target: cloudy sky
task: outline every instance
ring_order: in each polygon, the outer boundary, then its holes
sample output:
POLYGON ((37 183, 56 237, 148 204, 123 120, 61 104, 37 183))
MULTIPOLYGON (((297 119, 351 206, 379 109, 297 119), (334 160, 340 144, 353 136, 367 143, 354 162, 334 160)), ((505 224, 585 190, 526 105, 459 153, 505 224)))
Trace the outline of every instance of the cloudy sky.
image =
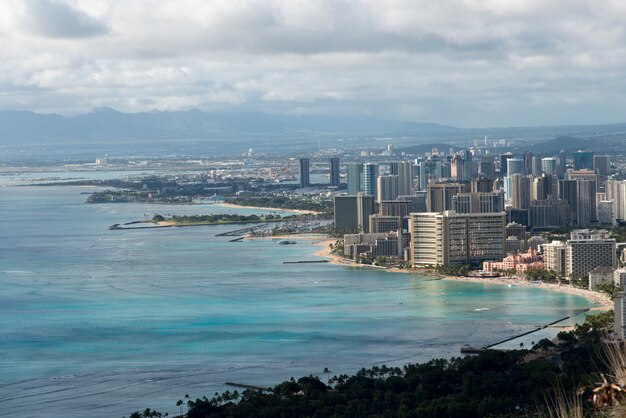
POLYGON ((361 0, 0 0, 0 109, 23 109, 72 115, 107 106, 123 111, 204 109, 208 110, 253 110, 284 113, 363 114, 401 120, 438 122, 468 127, 626 122, 626 2, 622 0, 433 0, 427 1, 361 0))

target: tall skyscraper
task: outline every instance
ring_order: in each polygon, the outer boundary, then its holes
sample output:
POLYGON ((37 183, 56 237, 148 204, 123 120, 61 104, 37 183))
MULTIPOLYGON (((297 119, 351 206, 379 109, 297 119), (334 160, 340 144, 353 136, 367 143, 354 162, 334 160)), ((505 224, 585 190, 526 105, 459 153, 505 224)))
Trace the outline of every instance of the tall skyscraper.
POLYGON ((466 182, 455 182, 451 181, 445 182, 429 183, 427 187, 427 208, 429 212, 441 212, 453 209, 452 201, 452 197, 459 193, 470 192, 471 190, 470 183, 466 182))
POLYGON ((369 216, 374 213, 374 197, 359 193, 355 196, 334 196, 334 218, 335 230, 340 233, 348 233, 360 231, 367 232, 369 225, 369 216))
POLYGON ((450 163, 451 169, 451 178, 455 180, 464 180, 464 161, 459 154, 453 156, 450 163))
POLYGON ((400 195, 409 195, 412 193, 413 177, 413 167, 410 161, 395 161, 397 162, 392 162, 390 166, 392 175, 398 175, 398 189, 400 195))
POLYGON ((473 177, 473 158, 472 154, 470 150, 465 150, 463 154, 463 177, 462 179, 466 181, 470 181, 473 177))
POLYGON ((524 170, 525 172, 524 165, 524 160, 516 158, 509 158, 507 161, 507 176, 509 177, 515 174, 519 174, 524 175, 524 170))
POLYGON ((413 266, 434 265, 451 265, 502 259, 505 255, 505 234, 506 216, 505 212, 484 214, 457 214, 453 210, 441 213, 411 213, 409 220, 409 227, 411 234, 411 262, 413 266))
POLYGON ((310 162, 309 158, 301 158, 300 161, 300 187, 302 188, 309 187, 310 185, 310 162))
POLYGON ((377 202, 387 201, 391 200, 395 200, 399 195, 399 175, 386 175, 384 176, 378 176, 377 181, 377 202))
POLYGON ((542 172, 542 158, 539 156, 533 156, 532 161, 531 174, 535 176, 541 176, 542 172))
POLYGON ((337 187, 341 186, 340 185, 340 159, 336 157, 334 157, 330 159, 330 186, 337 187))
POLYGON ((528 175, 532 174, 533 160, 533 155, 532 151, 526 151, 524 154, 523 158, 524 162, 524 170, 525 170, 524 174, 528 175))
POLYGON ((559 179, 563 179, 565 175, 566 171, 566 154, 564 150, 559 151, 559 160, 558 175, 559 179))
POLYGON ((355 195, 358 193, 363 191, 363 187, 362 183, 363 177, 363 163, 349 163, 347 166, 347 191, 349 195, 355 195))
POLYGON ((601 176, 605 176, 608 174, 609 166, 609 157, 606 155, 599 155, 593 157, 593 167, 596 173, 601 176))
POLYGON ((488 156, 483 155, 481 158, 479 173, 492 180, 495 179, 495 168, 494 157, 490 155, 488 156))
POLYGON ((508 169, 507 163, 508 159, 509 159, 513 158, 513 154, 509 152, 510 153, 501 154, 500 159, 500 176, 503 177, 507 176, 508 172, 507 171, 507 167, 508 169))
POLYGON ((556 175, 556 160, 557 159, 549 157, 551 158, 543 158, 542 161, 542 172, 549 175, 556 175))
POLYGON ((531 193, 530 182, 530 178, 519 174, 514 174, 510 177, 511 183, 510 187, 511 193, 510 200, 512 208, 517 209, 530 209, 530 197, 531 193))
POLYGON ((593 170, 593 152, 583 151, 574 152, 574 170, 593 170))
POLYGON ((370 163, 366 163, 363 167, 363 175, 362 182, 363 194, 375 197, 377 196, 377 190, 376 190, 379 167, 377 164, 370 163))

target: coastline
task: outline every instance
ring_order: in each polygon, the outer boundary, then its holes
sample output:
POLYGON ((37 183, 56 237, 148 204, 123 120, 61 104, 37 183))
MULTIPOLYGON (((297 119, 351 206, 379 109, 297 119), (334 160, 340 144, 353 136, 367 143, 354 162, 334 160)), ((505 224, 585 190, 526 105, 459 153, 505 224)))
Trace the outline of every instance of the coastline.
POLYGON ((388 268, 359 264, 333 253, 328 244, 334 244, 335 240, 329 239, 318 239, 315 245, 322 247, 314 253, 317 256, 328 258, 330 264, 354 267, 371 268, 379 270, 384 270, 391 273, 402 273, 407 274, 416 273, 432 275, 439 277, 443 280, 498 285, 508 285, 540 288, 546 290, 570 294, 582 297, 600 306, 591 308, 592 311, 597 310, 603 311, 613 309, 613 303, 610 297, 606 294, 564 285, 553 284, 541 282, 532 282, 526 279, 507 277, 486 278, 463 276, 464 277, 443 276, 423 270, 413 269, 408 270, 395 268, 388 268))
POLYGON ((293 209, 285 209, 269 207, 263 207, 253 206, 239 205, 231 203, 225 202, 219 202, 214 205, 230 208, 239 209, 257 209, 271 211, 293 212, 294 213, 306 215, 317 215, 321 213, 319 212, 309 210, 293 209))

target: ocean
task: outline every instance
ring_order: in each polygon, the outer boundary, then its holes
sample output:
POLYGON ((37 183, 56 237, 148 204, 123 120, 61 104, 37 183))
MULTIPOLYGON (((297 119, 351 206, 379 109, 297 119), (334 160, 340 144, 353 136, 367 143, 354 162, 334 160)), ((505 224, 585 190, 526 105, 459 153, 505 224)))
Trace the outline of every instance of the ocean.
MULTIPOLYGON (((85 204, 85 198, 95 187, 55 186, 16 187, 17 180, 5 178, 0 184, 0 409, 3 417, 120 417, 148 407, 172 414, 179 412, 175 402, 188 393, 193 399, 227 389, 226 382, 271 386, 291 377, 313 374, 325 378, 324 367, 335 374, 356 372, 359 368, 385 364, 395 366, 442 357, 458 356, 462 344, 482 345, 492 343, 595 305, 581 297, 532 288, 445 281, 419 274, 395 274, 367 269, 326 264, 282 264, 287 261, 320 259, 313 254, 319 249, 310 240, 298 240, 296 245, 277 245, 276 240, 227 241, 232 238, 215 236, 239 226, 206 226, 125 231, 108 231, 108 225, 143 219, 157 214, 264 213, 255 209, 234 209, 211 205, 85 204)), ((530 334, 535 341, 542 337, 530 334)))

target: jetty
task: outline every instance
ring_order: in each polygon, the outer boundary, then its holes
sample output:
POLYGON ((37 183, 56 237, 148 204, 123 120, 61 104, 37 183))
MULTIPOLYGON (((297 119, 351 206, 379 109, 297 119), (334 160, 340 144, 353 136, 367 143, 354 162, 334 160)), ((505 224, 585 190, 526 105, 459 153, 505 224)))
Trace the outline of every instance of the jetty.
POLYGON ((461 346, 460 351, 465 354, 474 354, 491 349, 496 346, 522 337, 531 334, 559 323, 571 318, 572 316, 576 316, 586 312, 590 310, 590 308, 576 310, 574 314, 561 318, 542 326, 538 326, 531 330, 524 332, 494 343, 480 347, 472 346, 468 344, 461 346))
POLYGON ((267 387, 263 387, 259 386, 240 383, 230 382, 225 382, 225 385, 241 388, 253 390, 264 391, 272 391, 272 389, 267 387))
POLYGON ((302 260, 300 261, 284 261, 283 264, 299 264, 318 263, 328 263, 328 260, 302 260))
POLYGON ((217 237, 227 236, 236 237, 240 237, 252 232, 253 232, 258 229, 261 229, 268 226, 270 224, 265 223, 261 224, 250 227, 243 228, 235 230, 233 230, 218 234, 214 235, 217 237))

